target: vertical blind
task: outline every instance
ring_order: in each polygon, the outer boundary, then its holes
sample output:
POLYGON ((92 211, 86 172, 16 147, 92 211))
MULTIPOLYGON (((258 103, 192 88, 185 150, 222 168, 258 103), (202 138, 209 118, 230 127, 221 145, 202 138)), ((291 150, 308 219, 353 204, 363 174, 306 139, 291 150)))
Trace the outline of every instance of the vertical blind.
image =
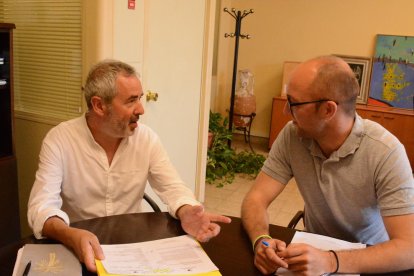
POLYGON ((59 121, 79 116, 81 112, 82 101, 81 82, 82 77, 81 12, 81 0, 0 0, 0 20, 7 23, 13 23, 17 26, 14 32, 14 90, 15 110, 29 116, 53 118, 59 121))

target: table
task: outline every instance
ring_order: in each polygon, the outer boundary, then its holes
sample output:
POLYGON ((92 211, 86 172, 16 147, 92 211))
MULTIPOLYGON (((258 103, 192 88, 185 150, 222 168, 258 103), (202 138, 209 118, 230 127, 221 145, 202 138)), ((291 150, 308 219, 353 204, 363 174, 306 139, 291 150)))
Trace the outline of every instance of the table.
MULTIPOLYGON (((157 239, 172 237, 179 235, 185 234, 180 225, 180 222, 171 217, 168 213, 153 213, 143 213, 119 215, 92 219, 73 223, 72 226, 79 228, 88 230, 96 234, 102 244, 109 244, 142 242, 157 239)), ((223 276, 228 276, 239 275, 248 276, 263 275, 254 267, 253 260, 253 254, 250 241, 242 226, 240 218, 231 217, 233 223, 223 225, 219 236, 202 245, 204 249, 213 262, 219 269, 223 276)), ((54 243, 54 241, 48 240, 36 240, 32 235, 8 246, 0 248, 0 275, 12 275, 13 268, 18 249, 28 243, 54 243)), ((270 225, 270 232, 271 235, 289 243, 294 234, 295 230, 274 225, 270 225)), ((409 271, 382 275, 414 275, 414 271, 409 271)), ((83 265, 83 275, 96 275, 87 271, 83 265)))

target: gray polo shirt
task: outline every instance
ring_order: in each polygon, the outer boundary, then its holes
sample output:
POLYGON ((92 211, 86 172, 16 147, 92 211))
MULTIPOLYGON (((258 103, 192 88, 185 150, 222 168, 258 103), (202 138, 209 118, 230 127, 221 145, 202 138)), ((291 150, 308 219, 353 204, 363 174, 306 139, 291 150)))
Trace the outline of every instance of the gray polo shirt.
POLYGON ((355 242, 375 244, 389 239, 381 217, 414 213, 414 182, 411 168, 404 147, 397 138, 379 124, 372 121, 363 119, 357 115, 352 131, 342 146, 328 158, 324 156, 317 143, 313 140, 298 137, 295 126, 290 122, 286 125, 277 138, 262 169, 266 174, 283 184, 287 184, 290 179, 294 176, 305 203, 305 219, 306 229, 311 232, 355 242))

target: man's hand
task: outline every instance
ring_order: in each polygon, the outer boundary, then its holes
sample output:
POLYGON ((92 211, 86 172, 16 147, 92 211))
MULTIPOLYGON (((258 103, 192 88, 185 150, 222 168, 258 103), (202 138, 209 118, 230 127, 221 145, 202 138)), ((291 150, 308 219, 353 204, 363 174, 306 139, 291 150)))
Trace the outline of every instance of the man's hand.
POLYGON ((287 249, 277 254, 279 257, 283 258, 288 265, 288 269, 296 274, 297 273, 301 275, 321 275, 325 273, 330 273, 336 270, 336 260, 332 253, 328 251, 323 251, 309 245, 300 243, 295 244, 290 244, 287 249))
POLYGON ((92 272, 96 272, 95 258, 100 260, 104 259, 104 255, 98 239, 94 234, 86 230, 69 227, 68 231, 69 235, 68 238, 68 246, 72 248, 78 257, 80 261, 84 263, 87 269, 92 272))
POLYGON ((205 212, 203 206, 197 206, 183 205, 177 212, 177 216, 181 221, 181 225, 185 232, 191 235, 201 242, 207 242, 212 238, 218 235, 220 231, 220 226, 212 222, 230 223, 231 219, 227 217, 221 215, 213 214, 205 212))
POLYGON ((42 234, 47 237, 59 241, 74 251, 78 257, 80 261, 84 263, 87 269, 92 272, 96 272, 95 259, 104 259, 104 255, 98 239, 94 234, 86 230, 79 229, 68 226, 63 220, 58 217, 51 217, 44 223, 42 234))
POLYGON ((267 275, 275 272, 280 267, 288 268, 288 265, 278 254, 286 249, 286 245, 283 241, 275 239, 264 239, 261 241, 266 241, 270 246, 266 246, 261 242, 256 245, 255 250, 254 264, 263 274, 267 275))

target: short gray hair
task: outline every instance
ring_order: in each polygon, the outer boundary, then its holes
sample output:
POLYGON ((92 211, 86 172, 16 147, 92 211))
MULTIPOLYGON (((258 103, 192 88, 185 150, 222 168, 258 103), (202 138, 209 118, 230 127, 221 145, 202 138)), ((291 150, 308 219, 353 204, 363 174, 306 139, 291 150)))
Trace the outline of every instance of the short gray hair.
POLYGON ((130 76, 134 76, 138 78, 138 75, 133 67, 123 62, 116 60, 103 60, 92 67, 89 72, 85 85, 84 90, 85 98, 89 111, 92 107, 91 100, 93 96, 98 96, 102 98, 106 104, 111 103, 113 98, 116 96, 117 92, 116 84, 116 80, 119 74, 129 77, 130 76))

